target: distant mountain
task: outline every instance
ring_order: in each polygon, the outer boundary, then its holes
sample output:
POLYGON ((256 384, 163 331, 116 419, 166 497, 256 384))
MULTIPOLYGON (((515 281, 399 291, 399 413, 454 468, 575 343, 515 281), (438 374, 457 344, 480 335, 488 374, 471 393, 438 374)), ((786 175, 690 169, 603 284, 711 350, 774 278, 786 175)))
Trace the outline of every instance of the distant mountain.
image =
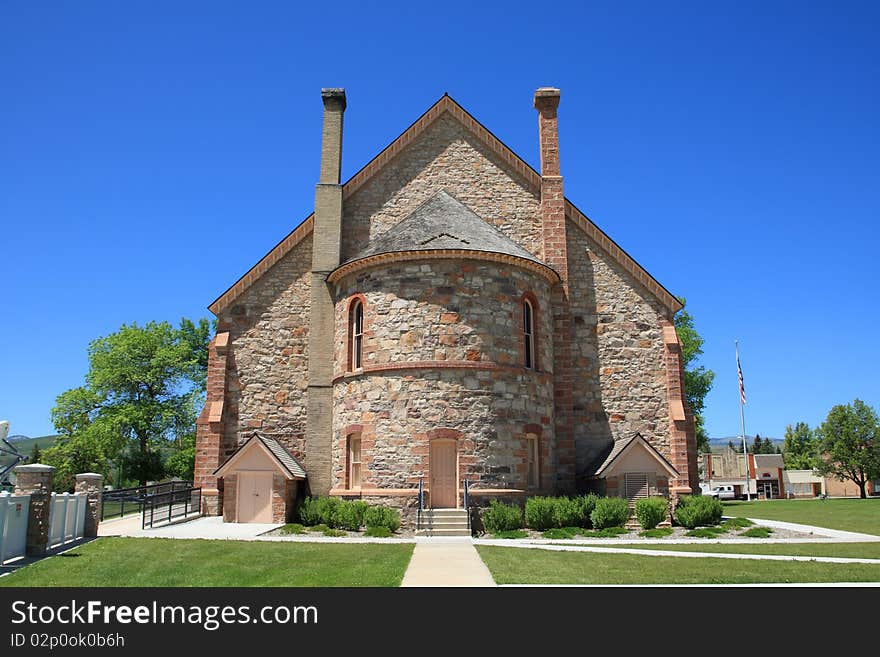
POLYGON ((41 450, 51 447, 59 436, 55 435, 44 436, 33 438, 22 435, 17 435, 6 438, 15 448, 20 453, 26 455, 30 455, 37 444, 41 450))
POLYGON ((30 440, 30 437, 23 435, 18 434, 20 435, 12 435, 7 437, 8 442, 12 442, 24 440, 30 440))

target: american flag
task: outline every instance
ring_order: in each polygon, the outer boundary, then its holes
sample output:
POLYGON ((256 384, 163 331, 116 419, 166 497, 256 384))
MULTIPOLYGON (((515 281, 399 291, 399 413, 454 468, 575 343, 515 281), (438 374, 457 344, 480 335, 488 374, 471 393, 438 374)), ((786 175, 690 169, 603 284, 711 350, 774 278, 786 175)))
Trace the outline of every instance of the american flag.
POLYGON ((739 388, 741 401, 742 405, 746 404, 746 397, 744 389, 744 385, 743 376, 741 368, 738 353, 738 349, 736 356, 737 363, 739 384, 739 388))

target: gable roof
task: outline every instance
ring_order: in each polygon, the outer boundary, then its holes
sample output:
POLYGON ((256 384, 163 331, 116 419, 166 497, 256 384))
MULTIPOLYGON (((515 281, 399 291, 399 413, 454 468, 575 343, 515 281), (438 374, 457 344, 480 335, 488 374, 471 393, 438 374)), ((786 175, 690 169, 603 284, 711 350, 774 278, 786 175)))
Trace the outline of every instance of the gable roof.
POLYGON ((499 230, 481 218, 468 207, 445 190, 441 190, 420 205, 415 211, 369 243, 365 249, 346 262, 351 262, 375 255, 403 251, 418 251, 447 249, 492 252, 521 258, 547 266, 532 254, 514 242, 499 230))
MULTIPOLYGON (((418 137, 444 113, 449 113, 481 141, 491 151, 515 172, 521 176, 532 191, 539 192, 541 184, 541 175, 486 128, 452 98, 445 94, 388 146, 343 184, 343 201, 351 196, 397 155, 418 137)), ((621 266, 660 300, 662 304, 674 312, 683 307, 679 301, 570 201, 565 198, 565 214, 621 266)), ((311 213, 257 263, 207 308, 216 315, 228 306, 311 232, 315 213, 311 213)))
POLYGON ((588 476, 601 477, 608 473, 616 463, 622 461, 624 456, 636 445, 641 445, 674 477, 678 477, 679 473, 664 456, 638 433, 629 436, 617 438, 610 444, 610 450, 606 451, 597 458, 584 474, 588 476))
POLYGON ((256 432, 235 451, 213 474, 221 475, 230 470, 235 463, 248 450, 261 447, 269 457, 282 471, 288 478, 297 479, 306 479, 307 475, 302 465, 288 450, 274 439, 256 432))

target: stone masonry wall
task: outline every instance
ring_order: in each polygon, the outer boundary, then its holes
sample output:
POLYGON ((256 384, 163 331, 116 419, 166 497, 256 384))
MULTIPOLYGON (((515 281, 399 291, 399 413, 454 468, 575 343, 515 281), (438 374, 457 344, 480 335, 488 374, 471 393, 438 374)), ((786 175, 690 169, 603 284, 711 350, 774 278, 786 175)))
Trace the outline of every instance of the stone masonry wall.
POLYGON ((306 397, 308 362, 308 335, 312 241, 309 234, 270 270, 250 287, 233 305, 221 312, 219 330, 229 331, 229 365, 224 415, 226 431, 225 442, 230 452, 249 437, 255 428, 276 439, 298 457, 303 458, 306 423, 306 397))
POLYGON ((416 488, 420 477, 428 478, 429 440, 439 435, 458 438, 459 480, 466 474, 482 488, 524 488, 526 481, 526 432, 540 433, 541 482, 553 485, 553 398, 552 377, 545 368, 553 365, 549 313, 544 312, 549 294, 548 282, 536 274, 493 262, 429 260, 396 264, 355 274, 340 282, 337 297, 337 363, 347 363, 348 306, 353 295, 362 295, 365 303, 364 373, 346 373, 340 366, 334 385, 333 487, 345 488, 346 433, 356 426, 362 435, 362 488, 416 488), (540 372, 522 368, 521 300, 525 291, 534 294, 539 308, 536 319, 540 372))
POLYGON ((336 374, 342 374, 347 368, 348 359, 349 307, 356 294, 364 301, 364 332, 363 363, 366 367, 417 361, 436 361, 477 363, 519 366, 523 361, 522 316, 522 298, 528 292, 537 303, 536 314, 538 365, 541 370, 552 371, 552 348, 549 303, 549 283, 542 277, 514 266, 478 260, 426 260, 391 264, 355 273, 343 280, 337 287, 335 352, 336 374))
POLYGON ((509 171, 498 157, 488 149, 453 117, 444 113, 416 140, 408 146, 387 166, 344 202, 342 262, 352 258, 370 241, 406 217, 425 201, 444 188, 477 214, 535 255, 541 255, 540 190, 529 191, 529 186, 519 175, 509 171))
POLYGON ((629 436, 637 431, 665 456, 670 457, 669 432, 670 423, 666 387, 665 349, 661 321, 668 316, 668 312, 647 290, 597 247, 576 225, 568 222, 568 251, 574 382, 574 420, 577 466, 579 475, 610 439, 629 436))

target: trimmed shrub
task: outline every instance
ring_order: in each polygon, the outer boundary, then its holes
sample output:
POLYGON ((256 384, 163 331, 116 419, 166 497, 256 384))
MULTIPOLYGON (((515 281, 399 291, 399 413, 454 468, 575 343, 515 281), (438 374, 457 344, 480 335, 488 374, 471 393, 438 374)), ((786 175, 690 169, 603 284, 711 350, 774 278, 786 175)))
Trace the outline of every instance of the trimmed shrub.
POLYGON ((753 527, 745 531, 740 535, 753 538, 769 538, 770 534, 773 530, 771 528, 763 527, 753 527))
POLYGON ((334 518, 335 522, 334 526, 351 531, 358 531, 364 523, 364 515, 369 505, 363 501, 358 500, 354 501, 344 501, 337 509, 334 518))
POLYGON ((527 527, 539 531, 553 528, 556 526, 555 517, 555 498, 536 496, 527 499, 525 506, 525 522, 527 527))
POLYGON ((592 528, 591 514, 594 509, 599 498, 597 495, 590 493, 590 494, 574 498, 574 500, 579 507, 580 519, 576 524, 581 527, 588 528, 592 528))
POLYGON ((367 528, 376 527, 385 527, 392 533, 396 531, 400 526, 400 516, 398 510, 387 507, 379 506, 370 506, 365 510, 363 521, 367 528))
POLYGON ((521 529, 522 527, 522 510, 517 506, 504 504, 496 500, 491 500, 489 508, 482 511, 482 522, 485 529, 489 532, 494 534, 507 531, 521 529))
POLYGON ((296 534, 302 534, 306 533, 306 529, 302 524, 296 523, 285 524, 281 529, 281 533, 285 535, 296 534))
POLYGON ((656 528, 659 523, 666 519, 668 507, 668 503, 666 499, 662 497, 651 497, 647 498, 639 499, 635 502, 635 515, 640 524, 643 529, 648 530, 656 528))
POLYGON ((617 497, 605 497, 597 500, 596 505, 591 514, 591 518, 592 524, 595 529, 600 530, 612 527, 622 527, 630 516, 630 510, 628 501, 626 499, 617 497))
POLYGON ((581 506, 576 500, 565 497, 554 498, 553 513, 554 524, 556 528, 574 527, 582 526, 583 520, 581 513, 581 506))
POLYGON ((675 519, 678 524, 692 530, 699 526, 717 525, 721 520, 723 513, 723 505, 719 500, 713 497, 700 495, 702 496, 682 496, 675 511, 675 519))
POLYGON ((320 523, 318 506, 317 502, 318 498, 304 498, 298 508, 298 515, 302 524, 306 526, 312 526, 320 523))

